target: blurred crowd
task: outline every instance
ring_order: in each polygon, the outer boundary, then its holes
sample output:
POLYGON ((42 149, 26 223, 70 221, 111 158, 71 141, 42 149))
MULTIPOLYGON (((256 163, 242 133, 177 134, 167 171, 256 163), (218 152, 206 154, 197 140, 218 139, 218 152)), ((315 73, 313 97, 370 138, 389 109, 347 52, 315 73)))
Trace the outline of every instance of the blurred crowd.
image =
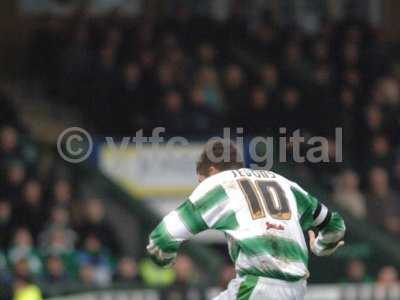
POLYGON ((44 78, 53 101, 63 101, 80 109, 88 124, 100 134, 129 135, 140 129, 149 130, 159 126, 165 127, 167 135, 182 134, 189 135, 216 134, 221 127, 243 127, 245 136, 255 134, 279 136, 278 128, 285 127, 288 135, 299 127, 304 136, 322 135, 333 139, 336 126, 343 129, 343 164, 317 164, 306 166, 331 191, 338 204, 355 216, 382 227, 396 236, 400 236, 400 192, 399 121, 400 97, 399 82, 400 76, 395 47, 385 42, 383 33, 378 29, 356 20, 323 24, 317 33, 309 35, 294 27, 279 27, 267 12, 254 23, 234 13, 224 22, 192 16, 183 8, 179 8, 173 18, 156 18, 145 15, 135 19, 119 18, 112 15, 104 18, 86 18, 82 15, 65 18, 48 18, 40 22, 32 38, 28 59, 28 68, 35 78, 44 78))
MULTIPOLYGON (((302 172, 315 177, 330 191, 336 204, 353 216, 381 228, 395 237, 400 237, 400 158, 399 145, 400 73, 395 48, 384 41, 384 35, 379 29, 354 20, 338 23, 324 23, 318 32, 312 35, 303 33, 296 27, 282 27, 274 23, 269 13, 251 23, 235 12, 224 22, 191 16, 184 8, 179 8, 173 18, 155 18, 148 14, 135 19, 120 18, 112 15, 101 18, 89 18, 79 14, 66 17, 46 17, 36 22, 26 60, 26 69, 31 79, 45 84, 50 99, 65 103, 80 110, 88 125, 99 134, 130 135, 140 129, 150 130, 158 126, 166 127, 168 135, 214 135, 222 127, 243 127, 246 135, 266 135, 279 136, 278 129, 284 126, 289 134, 299 127, 306 136, 322 135, 333 139, 334 127, 343 127, 343 163, 335 164, 301 165, 302 172)), ((0 131, 1 177, 0 226, 5 234, 0 236, 0 267, 13 272, 2 272, 2 282, 16 278, 34 278, 38 283, 71 282, 78 280, 83 283, 103 285, 116 280, 141 280, 151 284, 155 277, 170 283, 191 280, 193 263, 186 255, 170 270, 159 270, 146 259, 137 265, 132 257, 122 257, 112 227, 105 221, 103 203, 97 198, 81 199, 70 179, 54 171, 46 177, 39 176, 35 150, 19 143, 18 126, 7 125, 0 131)), ((379 272, 378 281, 398 281, 397 271, 388 265, 379 272)), ((362 263, 351 261, 346 277, 366 278, 365 272, 360 271, 362 263)), ((233 274, 228 266, 223 273, 227 278, 233 274)))
POLYGON ((81 288, 105 287, 114 284, 122 285, 171 286, 187 285, 196 282, 194 262, 187 256, 181 255, 173 268, 161 269, 148 259, 125 254, 113 226, 108 222, 103 200, 96 197, 83 197, 79 191, 80 183, 68 176, 68 169, 55 162, 43 162, 44 156, 34 143, 29 141, 13 121, 9 118, 1 119, 0 130, 0 269, 0 299, 25 299, 40 300, 40 287, 49 295, 60 290, 71 290, 81 288))
POLYGON ((388 265, 382 267, 377 274, 375 279, 371 274, 366 265, 366 263, 359 259, 351 259, 348 263, 345 269, 345 273, 341 279, 341 282, 346 283, 370 283, 375 282, 377 287, 382 287, 395 286, 399 284, 400 280, 398 271, 395 267, 388 265))

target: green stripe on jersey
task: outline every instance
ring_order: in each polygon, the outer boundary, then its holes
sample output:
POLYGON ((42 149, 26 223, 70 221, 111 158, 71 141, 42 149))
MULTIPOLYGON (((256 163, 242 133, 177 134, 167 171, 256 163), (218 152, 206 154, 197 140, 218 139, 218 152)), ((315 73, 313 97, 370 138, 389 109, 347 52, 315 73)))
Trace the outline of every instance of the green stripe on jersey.
POLYGON ((239 288, 237 296, 237 300, 246 300, 250 299, 250 297, 257 283, 258 279, 258 277, 249 275, 251 276, 246 276, 244 280, 241 284, 239 288))
POLYGON ((169 233, 167 229, 164 221, 157 226, 151 234, 150 237, 154 242, 162 251, 168 253, 172 253, 176 252, 179 247, 180 243, 174 240, 169 233))
POLYGON ((192 234, 196 234, 208 228, 206 223, 204 221, 199 213, 197 212, 193 203, 187 200, 178 207, 177 210, 179 216, 181 220, 187 228, 192 234))
POLYGON ((296 241, 275 236, 258 236, 260 237, 250 238, 238 241, 241 250, 245 255, 250 256, 256 256, 264 254, 268 254, 276 258, 284 260, 295 261, 301 261, 305 264, 309 263, 308 262, 308 254, 301 247, 296 241))
POLYGON ((343 218, 336 212, 333 212, 332 214, 329 222, 322 230, 324 234, 334 232, 343 231, 345 230, 345 226, 343 218))
POLYGON ((224 189, 221 185, 218 185, 207 193, 197 201, 194 204, 198 210, 200 214, 202 214, 208 211, 215 206, 221 202, 227 199, 228 197, 224 189))
POLYGON ((300 224, 303 230, 310 228, 314 221, 313 216, 314 211, 316 208, 318 204, 318 200, 312 196, 304 193, 304 192, 294 187, 290 187, 295 197, 299 214, 300 216, 300 224))
POLYGON ((221 217, 221 219, 216 222, 212 227, 213 229, 220 230, 233 230, 237 228, 238 226, 238 222, 235 213, 232 211, 229 212, 221 217))
POLYGON ((239 270, 238 272, 239 276, 246 276, 251 275, 260 277, 264 277, 283 280, 293 282, 306 278, 303 276, 293 275, 289 273, 277 270, 272 270, 262 271, 256 268, 252 267, 253 268, 248 268, 239 270))

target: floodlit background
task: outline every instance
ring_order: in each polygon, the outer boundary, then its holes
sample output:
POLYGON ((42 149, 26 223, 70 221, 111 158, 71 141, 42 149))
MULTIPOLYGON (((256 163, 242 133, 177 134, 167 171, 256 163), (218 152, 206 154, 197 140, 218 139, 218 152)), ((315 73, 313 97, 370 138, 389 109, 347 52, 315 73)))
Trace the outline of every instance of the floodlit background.
MULTIPOLYGON (((223 127, 229 127, 232 140, 239 138, 247 164, 255 162, 249 154, 252 136, 282 138, 279 128, 284 126, 288 136, 298 128, 304 137, 322 136, 328 139, 329 163, 294 163, 291 143, 284 144, 287 162, 280 162, 278 147, 257 146, 257 155, 273 158, 273 169, 299 183, 325 203, 341 212, 348 226, 346 245, 331 258, 311 258, 308 299, 400 299, 399 269, 400 265, 400 51, 400 2, 395 0, 209 0, 205 1, 185 0, 0 0, 0 299, 30 300, 47 299, 209 299, 225 287, 234 274, 222 236, 211 231, 186 244, 173 268, 161 269, 149 260, 145 252, 148 234, 164 214, 182 202, 196 185, 195 162, 203 144, 210 136, 223 135, 223 127), (184 137, 191 144, 186 147, 135 147, 135 137, 150 137, 157 126, 165 128, 160 134, 165 142, 175 136, 184 137), (340 148, 343 162, 334 162, 340 148), (342 128, 342 138, 338 139, 335 128, 342 128)), ((306 152, 308 146, 303 144, 301 151, 306 152)))

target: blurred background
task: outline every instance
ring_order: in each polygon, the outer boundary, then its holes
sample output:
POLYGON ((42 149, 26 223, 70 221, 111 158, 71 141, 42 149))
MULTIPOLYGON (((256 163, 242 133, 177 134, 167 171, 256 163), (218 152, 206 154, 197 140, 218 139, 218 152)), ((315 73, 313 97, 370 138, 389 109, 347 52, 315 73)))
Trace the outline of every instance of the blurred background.
MULTIPOLYGON (((336 154, 335 127, 343 128, 343 163, 295 163, 290 155, 291 145, 287 145, 287 162, 275 161, 272 169, 299 183, 325 203, 342 213, 347 223, 346 245, 331 258, 311 258, 308 299, 400 299, 399 269, 400 265, 400 43, 400 2, 395 0, 209 0, 205 1, 185 0, 1 0, 0 8, 0 299, 29 300, 52 299, 209 299, 225 288, 234 273, 222 235, 208 233, 186 244, 174 267, 161 269, 152 263, 145 254, 147 235, 165 213, 180 204, 196 185, 195 162, 203 144, 210 136, 221 135, 223 127, 231 127, 232 137, 243 136, 243 151, 248 165, 252 162, 247 150, 252 136, 280 137, 279 127, 285 127, 288 134, 299 128, 305 137, 320 135, 330 139, 329 158, 333 161, 336 154), (86 161, 76 164, 67 162, 60 157, 56 145, 59 134, 71 126, 79 126, 92 134, 93 150, 86 161), (113 137, 116 145, 126 137, 133 137, 139 129, 146 137, 157 126, 165 127, 162 137, 183 136, 190 141, 190 147, 160 148, 144 147, 137 150, 132 142, 126 148, 108 147, 105 137, 113 137)), ((259 146, 257 152, 261 157, 269 149, 259 146)))

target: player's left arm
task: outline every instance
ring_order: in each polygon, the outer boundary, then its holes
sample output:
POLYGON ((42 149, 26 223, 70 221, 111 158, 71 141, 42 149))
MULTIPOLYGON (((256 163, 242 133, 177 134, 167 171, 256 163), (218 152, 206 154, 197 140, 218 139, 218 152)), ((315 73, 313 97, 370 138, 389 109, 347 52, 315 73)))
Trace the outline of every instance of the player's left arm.
POLYGON ((338 248, 344 245, 343 239, 345 234, 346 228, 344 220, 338 212, 332 211, 326 206, 296 184, 292 182, 292 191, 297 201, 301 226, 303 230, 308 230, 310 239, 310 248, 313 253, 318 256, 325 256, 333 254, 338 248), (318 231, 317 237, 313 231, 318 231), (310 228, 314 229, 309 231, 310 228))

